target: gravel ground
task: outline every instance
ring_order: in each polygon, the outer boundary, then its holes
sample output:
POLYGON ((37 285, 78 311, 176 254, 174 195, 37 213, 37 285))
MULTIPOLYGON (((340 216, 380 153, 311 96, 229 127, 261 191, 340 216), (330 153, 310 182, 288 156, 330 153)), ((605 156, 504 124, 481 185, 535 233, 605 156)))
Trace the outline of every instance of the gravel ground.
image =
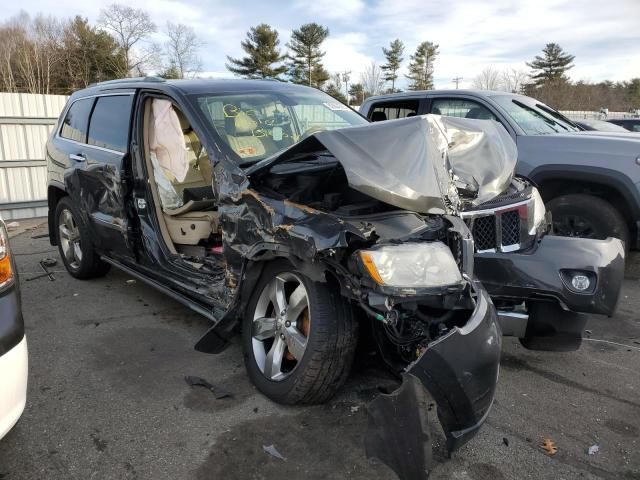
MULTIPOLYGON (((45 257, 59 257, 46 238, 31 238, 47 232, 44 225, 15 235, 11 242, 20 268, 24 311, 30 352, 29 400, 22 420, 0 443, 0 480, 37 479, 270 479, 310 478, 395 479, 387 467, 367 462, 361 440, 366 422, 366 403, 385 376, 379 369, 360 367, 339 394, 327 406, 284 408, 266 399, 246 380, 240 347, 234 345, 219 356, 196 353, 192 347, 207 326, 207 321, 180 305, 117 270, 96 281, 81 282, 68 276, 61 265, 54 267, 55 282, 44 278, 28 281, 41 273, 38 262, 45 257), (206 390, 187 386, 184 375, 200 376, 234 393, 234 398, 217 400, 206 390), (272 457, 263 451, 264 445, 273 445, 287 461, 272 457)), ((439 457, 431 478, 441 479, 640 478, 640 337, 639 256, 631 260, 616 317, 589 319, 590 338, 577 353, 540 353, 527 351, 512 339, 505 339, 496 401, 488 420, 477 437, 448 460, 439 457), (554 457, 547 456, 541 446, 545 438, 553 439, 559 451, 554 457), (598 453, 587 454, 591 445, 599 445, 598 453)))

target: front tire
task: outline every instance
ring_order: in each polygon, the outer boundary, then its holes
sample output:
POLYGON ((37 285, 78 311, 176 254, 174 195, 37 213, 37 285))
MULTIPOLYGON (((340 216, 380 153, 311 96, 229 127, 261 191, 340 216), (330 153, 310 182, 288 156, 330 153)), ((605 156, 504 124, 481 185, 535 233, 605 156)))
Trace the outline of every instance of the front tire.
POLYGON ((547 203, 546 208, 551 211, 553 224, 554 235, 598 239, 605 239, 609 237, 619 238, 628 250, 630 243, 630 236, 626 221, 619 211, 606 201, 594 196, 585 194, 570 194, 555 198, 547 203))
POLYGON ((312 281, 285 261, 277 261, 267 267, 257 285, 246 312, 243 323, 242 340, 246 367, 250 378, 259 390, 274 401, 285 404, 306 404, 321 403, 330 399, 347 379, 352 365, 357 342, 357 324, 350 306, 331 285, 312 281))
POLYGON ((69 197, 64 197, 58 202, 55 215, 56 223, 56 238, 60 255, 69 274, 78 279, 89 279, 103 276, 110 270, 110 265, 102 261, 94 248, 89 231, 82 221, 79 213, 71 201, 69 197))

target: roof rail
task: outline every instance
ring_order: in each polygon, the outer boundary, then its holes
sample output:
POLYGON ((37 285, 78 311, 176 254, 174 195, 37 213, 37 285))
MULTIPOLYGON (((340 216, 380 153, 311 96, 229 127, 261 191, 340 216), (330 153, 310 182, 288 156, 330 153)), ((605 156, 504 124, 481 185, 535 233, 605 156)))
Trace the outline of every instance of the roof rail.
POLYGON ((148 76, 144 77, 139 77, 125 78, 110 80, 94 83, 88 86, 101 86, 118 84, 123 83, 132 83, 151 82, 155 82, 159 83, 167 81, 163 78, 154 76, 148 76))

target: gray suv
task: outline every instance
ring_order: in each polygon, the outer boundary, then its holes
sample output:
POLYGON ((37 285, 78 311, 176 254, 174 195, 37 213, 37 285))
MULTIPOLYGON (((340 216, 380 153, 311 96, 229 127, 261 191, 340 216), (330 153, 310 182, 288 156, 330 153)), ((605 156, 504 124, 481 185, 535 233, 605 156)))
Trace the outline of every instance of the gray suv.
POLYGON ((530 97, 500 92, 477 90, 439 90, 400 93, 367 98, 359 111, 373 122, 429 113, 447 116, 494 120, 500 122, 518 145, 518 160, 516 173, 527 177, 537 185, 541 195, 552 214, 554 231, 559 235, 577 237, 604 239, 610 236, 620 238, 627 248, 640 248, 640 191, 640 139, 634 134, 582 131, 580 127, 550 107, 530 97))

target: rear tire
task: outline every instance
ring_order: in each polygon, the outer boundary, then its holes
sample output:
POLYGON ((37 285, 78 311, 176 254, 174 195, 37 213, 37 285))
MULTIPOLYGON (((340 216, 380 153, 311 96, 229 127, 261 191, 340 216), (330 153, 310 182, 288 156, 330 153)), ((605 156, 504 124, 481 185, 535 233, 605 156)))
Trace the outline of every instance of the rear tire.
POLYGON ((64 197, 57 203, 55 215, 56 238, 60 256, 69 274, 78 279, 89 279, 104 276, 110 269, 110 265, 102 261, 95 250, 90 234, 79 213, 69 197, 64 197))
POLYGON ((247 309, 242 328, 242 340, 246 367, 250 378, 259 390, 274 401, 285 404, 308 404, 321 403, 330 399, 345 382, 350 372, 357 343, 357 324, 350 305, 331 284, 314 282, 298 271, 286 261, 276 261, 267 266, 257 284, 247 309))
POLYGON ((546 204, 546 208, 551 211, 554 230, 554 235, 600 239, 605 239, 609 237, 619 238, 623 243, 627 252, 630 244, 630 236, 626 221, 619 211, 606 201, 594 196, 586 194, 570 194, 555 198, 546 204))

